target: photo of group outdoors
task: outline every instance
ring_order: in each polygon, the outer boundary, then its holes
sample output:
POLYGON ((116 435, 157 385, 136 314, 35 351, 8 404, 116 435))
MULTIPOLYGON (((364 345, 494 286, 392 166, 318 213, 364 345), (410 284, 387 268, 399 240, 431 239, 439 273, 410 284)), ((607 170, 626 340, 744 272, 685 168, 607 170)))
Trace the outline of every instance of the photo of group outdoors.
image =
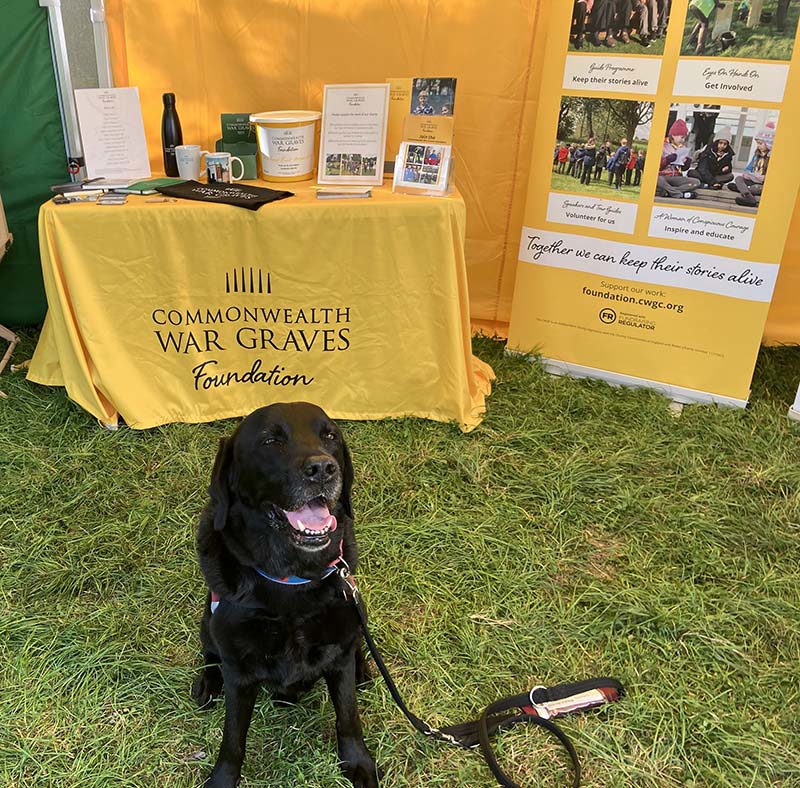
POLYGON ((334 176, 373 176, 376 174, 377 156, 364 157, 360 154, 336 154, 328 154, 325 158, 325 175, 334 176))
POLYGON ((639 199, 641 179, 647 156, 647 150, 654 103, 611 99, 602 99, 564 96, 561 101, 556 141, 553 153, 551 188, 556 191, 590 194, 594 196, 635 201, 639 199))
POLYGON ((720 57, 787 61, 791 60, 800 12, 800 0, 708 0, 690 0, 682 38, 681 55, 688 56, 720 57))
POLYGON ((438 184, 440 178, 443 155, 443 146, 433 146, 409 144, 406 150, 403 173, 400 182, 404 184, 420 184, 429 185, 438 184))
POLYGON ((561 0, 574 3, 570 29, 569 50, 578 51, 600 47, 614 49, 616 53, 631 53, 653 55, 663 55, 665 38, 669 20, 672 0, 561 0))
POLYGON ((691 200, 692 206, 752 214, 756 213, 767 178, 771 152, 777 128, 778 111, 770 109, 756 109, 736 106, 673 104, 670 109, 656 187, 655 203, 667 204, 691 200))
POLYGON ((412 83, 411 114, 418 115, 453 115, 456 85, 457 80, 453 78, 415 78, 412 83))

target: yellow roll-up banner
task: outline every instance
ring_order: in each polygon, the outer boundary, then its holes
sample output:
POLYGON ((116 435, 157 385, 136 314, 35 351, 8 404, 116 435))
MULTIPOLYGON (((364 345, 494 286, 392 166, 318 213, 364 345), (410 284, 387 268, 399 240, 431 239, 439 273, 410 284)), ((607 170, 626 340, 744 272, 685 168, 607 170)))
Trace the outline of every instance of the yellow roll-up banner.
POLYGON ((799 8, 782 0, 723 4, 714 0, 560 1, 551 15, 509 337, 509 350, 539 354, 551 371, 655 388, 682 402, 720 402, 744 407, 800 180, 795 153, 800 130, 800 58, 797 36, 799 8))

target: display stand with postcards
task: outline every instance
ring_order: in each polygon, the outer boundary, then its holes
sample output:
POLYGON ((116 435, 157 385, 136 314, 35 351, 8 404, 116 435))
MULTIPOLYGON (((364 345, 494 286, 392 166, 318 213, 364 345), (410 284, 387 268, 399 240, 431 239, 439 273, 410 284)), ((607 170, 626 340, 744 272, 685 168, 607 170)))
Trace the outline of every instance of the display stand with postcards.
POLYGON ((456 78, 449 77, 390 78, 390 112, 387 143, 394 159, 392 166, 386 166, 386 172, 393 172, 393 191, 442 197, 452 190, 453 161, 452 156, 456 78))
POLYGON ((445 196, 451 191, 452 149, 450 145, 431 144, 403 141, 400 146, 400 150, 395 162, 393 182, 393 192, 423 194, 431 196, 445 196))

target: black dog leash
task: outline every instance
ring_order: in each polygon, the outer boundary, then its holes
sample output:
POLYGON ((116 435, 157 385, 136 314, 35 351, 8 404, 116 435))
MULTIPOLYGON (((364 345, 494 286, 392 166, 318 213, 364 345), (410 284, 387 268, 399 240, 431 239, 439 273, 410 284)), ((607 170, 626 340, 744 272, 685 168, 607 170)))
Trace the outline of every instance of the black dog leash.
POLYGON ((538 686, 527 692, 498 700, 485 708, 479 719, 441 728, 434 728, 411 712, 404 702, 377 648, 368 628, 366 610, 353 576, 345 564, 337 571, 345 598, 352 601, 357 612, 368 648, 395 702, 414 728, 424 735, 464 749, 472 749, 479 747, 487 764, 500 785, 506 788, 520 788, 500 767, 494 755, 489 738, 495 732, 522 722, 530 722, 543 728, 560 741, 570 756, 574 773, 573 788, 580 787, 580 764, 574 747, 567 735, 551 719, 555 717, 600 706, 619 700, 625 692, 620 682, 612 678, 597 678, 549 687, 538 686))

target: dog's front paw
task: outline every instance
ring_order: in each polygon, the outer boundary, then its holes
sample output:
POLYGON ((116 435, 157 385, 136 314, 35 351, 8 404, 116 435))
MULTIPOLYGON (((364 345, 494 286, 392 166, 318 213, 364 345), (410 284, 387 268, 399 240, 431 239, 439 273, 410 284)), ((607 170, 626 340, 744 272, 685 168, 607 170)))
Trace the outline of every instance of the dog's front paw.
POLYGON ((344 774, 352 783, 357 788, 378 788, 378 775, 375 763, 368 752, 364 752, 363 754, 342 764, 342 770, 344 774))
POLYGON ((223 682, 223 676, 218 666, 211 666, 203 668, 197 676, 192 687, 192 696, 199 708, 203 709, 209 706, 212 700, 222 694, 223 682))
POLYGON ((235 788, 239 783, 239 774, 232 769, 220 768, 218 764, 214 769, 212 773, 203 785, 203 788, 235 788))

